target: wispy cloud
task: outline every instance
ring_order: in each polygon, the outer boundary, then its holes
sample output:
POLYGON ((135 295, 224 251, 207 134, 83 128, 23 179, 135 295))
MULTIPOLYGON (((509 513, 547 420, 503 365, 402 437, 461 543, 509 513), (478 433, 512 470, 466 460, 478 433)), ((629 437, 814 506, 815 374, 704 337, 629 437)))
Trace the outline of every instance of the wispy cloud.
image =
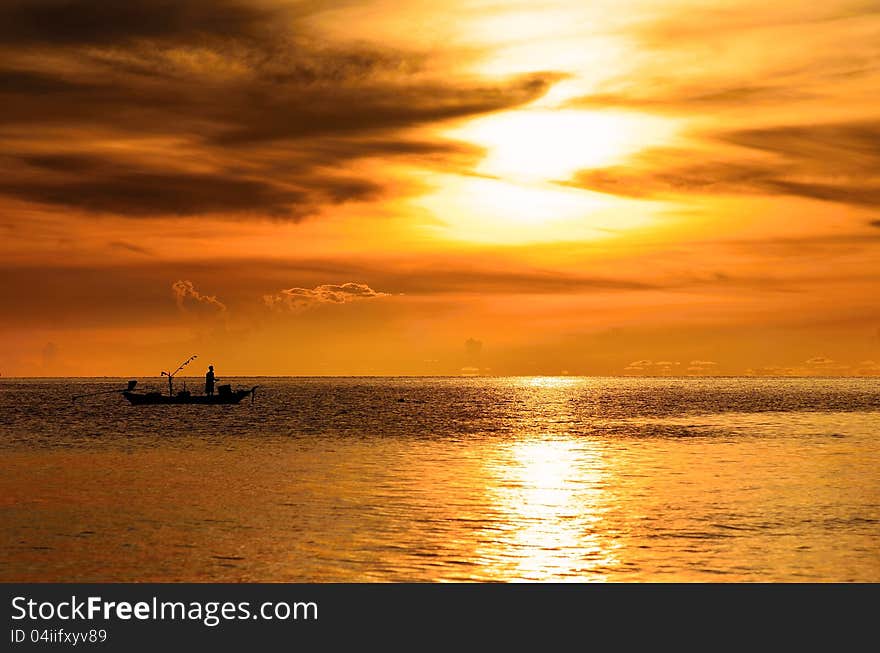
POLYGON ((195 287, 192 281, 186 280, 179 280, 174 282, 171 286, 175 300, 179 310, 184 313, 198 315, 226 313, 227 309, 226 305, 218 300, 216 296, 205 295, 199 292, 195 287))
POLYGON ((875 375, 880 375, 880 362, 873 360, 861 360, 856 366, 856 373, 860 375, 872 376, 875 375))
POLYGON ((266 306, 274 310, 297 311, 323 304, 344 304, 356 301, 386 297, 388 293, 377 291, 362 283, 349 282, 340 285, 326 284, 309 289, 296 287, 282 290, 276 294, 263 296, 263 300, 266 306))
POLYGON ((94 0, 46 0, 38 2, 9 2, 0 7, 0 54, 10 54, 0 69, 0 142, 14 130, 18 136, 2 144, 0 194, 32 202, 126 217, 224 215, 300 219, 334 205, 376 199, 389 187, 398 195, 416 190, 399 179, 380 179, 358 167, 363 159, 421 158, 433 165, 455 165, 474 154, 474 148, 439 137, 416 136, 412 130, 443 121, 511 108, 537 99, 560 75, 541 71, 490 83, 433 70, 426 52, 368 45, 361 41, 318 42, 310 35, 307 20, 339 3, 249 3, 232 0, 135 0, 110 5, 94 0), (96 147, 96 142, 162 142, 166 157, 147 157, 139 147, 96 147))
POLYGON ((655 148, 641 152, 625 165, 581 171, 565 184, 600 192, 630 197, 645 198, 693 194, 745 194, 799 197, 873 208, 880 206, 880 177, 871 173, 880 166, 880 122, 855 122, 808 126, 785 125, 771 128, 739 130, 715 134, 714 139, 763 153, 766 157, 758 161, 753 157, 725 158, 699 150, 655 148))
POLYGON ((714 372, 718 366, 718 363, 714 361, 702 360, 691 360, 688 365, 687 371, 694 374, 704 374, 714 372))
POLYGON ((655 86, 643 82, 638 90, 598 93, 574 98, 566 102, 565 106, 572 108, 597 109, 624 108, 659 113, 691 114, 695 111, 705 111, 729 108, 741 108, 744 102, 754 106, 785 103, 812 98, 814 94, 785 85, 737 83, 713 86, 709 84, 701 86, 670 87, 668 80, 658 80, 655 86))
POLYGON ((125 241, 113 241, 108 244, 109 248, 134 253, 146 256, 154 256, 154 252, 147 248, 125 241))
POLYGON ((624 373, 632 373, 654 375, 669 375, 674 371, 678 371, 681 365, 681 361, 674 361, 664 360, 656 361, 649 359, 642 359, 632 362, 624 368, 624 373))

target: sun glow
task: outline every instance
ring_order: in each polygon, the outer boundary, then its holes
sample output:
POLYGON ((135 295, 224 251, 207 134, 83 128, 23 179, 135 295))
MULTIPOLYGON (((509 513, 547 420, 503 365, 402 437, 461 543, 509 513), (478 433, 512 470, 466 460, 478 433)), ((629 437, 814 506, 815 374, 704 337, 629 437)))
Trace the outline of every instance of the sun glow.
POLYGON ((431 178, 436 190, 415 200, 415 204, 431 213, 439 221, 429 227, 435 236, 458 241, 498 244, 511 244, 535 242, 554 242, 608 238, 622 230, 644 225, 653 220, 652 211, 643 207, 635 209, 625 200, 549 182, 511 182, 503 179, 444 175, 431 178))
MULTIPOLYGON (((547 183, 517 183, 491 178, 445 176, 437 182, 437 191, 418 199, 417 203, 442 221, 436 229, 438 235, 457 240, 487 243, 512 243, 567 240, 581 238, 592 239, 609 236, 604 229, 616 222, 608 214, 617 201, 604 195, 547 183)), ((629 222, 640 219, 634 216, 629 222)))
POLYGON ((604 166, 620 162, 633 153, 649 145, 666 140, 671 136, 672 128, 668 122, 620 112, 595 112, 571 110, 521 110, 492 115, 472 121, 451 133, 453 137, 475 143, 487 149, 487 155, 478 168, 479 173, 497 176, 509 181, 526 182, 564 180, 580 169, 604 166))
POLYGON ((485 148, 487 154, 470 176, 435 175, 425 181, 438 190, 417 199, 417 205, 427 210, 442 223, 436 234, 453 240, 500 244, 589 240, 608 237, 611 233, 640 226, 651 220, 650 209, 643 204, 636 208, 625 199, 564 185, 578 170, 624 164, 628 157, 641 149, 670 142, 675 132, 675 122, 622 112, 599 112, 572 110, 529 109, 500 113, 473 120, 451 131, 447 135, 485 148))

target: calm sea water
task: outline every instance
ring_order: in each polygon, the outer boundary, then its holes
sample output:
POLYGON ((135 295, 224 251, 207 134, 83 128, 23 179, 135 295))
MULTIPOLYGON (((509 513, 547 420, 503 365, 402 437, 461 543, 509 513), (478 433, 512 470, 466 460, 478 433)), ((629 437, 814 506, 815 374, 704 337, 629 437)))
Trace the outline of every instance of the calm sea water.
POLYGON ((0 516, 0 581, 38 581, 857 581, 880 582, 880 379, 660 379, 566 378, 291 378, 224 379, 240 386, 260 385, 254 405, 133 407, 115 394, 71 402, 70 395, 125 385, 120 379, 0 380, 0 516))

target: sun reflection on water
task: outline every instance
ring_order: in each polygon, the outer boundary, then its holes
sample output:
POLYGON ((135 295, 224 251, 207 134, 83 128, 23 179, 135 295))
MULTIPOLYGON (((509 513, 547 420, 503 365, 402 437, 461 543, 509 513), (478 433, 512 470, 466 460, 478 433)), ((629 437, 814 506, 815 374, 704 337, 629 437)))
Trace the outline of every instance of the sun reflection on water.
POLYGON ((580 377, 562 376, 537 376, 524 378, 522 383, 527 387, 538 388, 546 388, 550 389, 557 388, 567 388, 583 384, 585 379, 580 377))
POLYGON ((525 581, 570 581, 603 580, 606 573, 618 563, 615 552, 616 547, 603 528, 603 513, 608 510, 606 489, 607 471, 601 450, 572 439, 550 439, 546 440, 522 440, 510 443, 502 459, 505 463, 490 470, 496 480, 490 491, 501 518, 508 525, 500 537, 496 536, 490 550, 482 552, 491 576, 500 580, 525 581))

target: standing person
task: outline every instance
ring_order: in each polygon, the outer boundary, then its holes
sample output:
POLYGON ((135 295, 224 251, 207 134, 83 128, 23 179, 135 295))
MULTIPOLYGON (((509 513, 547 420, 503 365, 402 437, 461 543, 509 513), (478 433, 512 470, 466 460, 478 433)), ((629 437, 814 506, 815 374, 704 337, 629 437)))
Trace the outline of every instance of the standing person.
POLYGON ((211 397, 214 393, 215 378, 214 369, 213 365, 209 365, 208 371, 205 376, 205 394, 211 397))

